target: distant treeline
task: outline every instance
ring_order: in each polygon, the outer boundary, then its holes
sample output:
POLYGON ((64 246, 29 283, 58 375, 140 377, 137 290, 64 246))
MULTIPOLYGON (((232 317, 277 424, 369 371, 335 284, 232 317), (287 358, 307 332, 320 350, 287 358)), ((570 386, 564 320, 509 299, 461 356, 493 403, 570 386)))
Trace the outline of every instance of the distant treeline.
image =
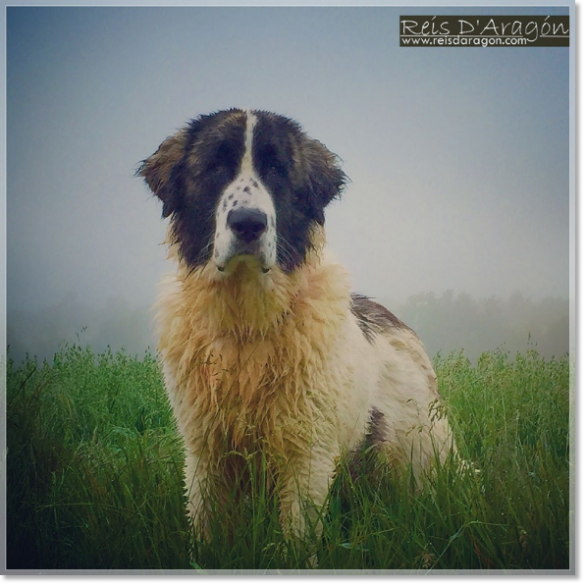
MULTIPOLYGON (((476 299, 467 294, 447 291, 441 294, 423 293, 409 297, 406 301, 393 303, 378 299, 419 334, 431 355, 462 350, 467 357, 474 361, 482 352, 501 347, 514 353, 533 348, 546 358, 563 355, 569 351, 569 300, 560 298, 548 298, 536 301, 518 292, 505 299, 493 297, 476 299)), ((18 363, 28 355, 51 360, 54 354, 65 342, 91 346, 97 353, 109 346, 116 351, 122 349, 132 355, 142 355, 147 348, 156 349, 152 309, 134 307, 127 301, 119 298, 110 300, 103 308, 87 308, 71 294, 57 304, 38 311, 8 311, 7 337, 11 357, 18 363)))
POLYGON ((568 299, 550 297, 535 301, 518 292, 505 299, 494 297, 475 299, 464 293, 457 294, 450 290, 440 295, 433 293, 425 293, 412 296, 406 302, 395 307, 393 312, 418 333, 431 355, 463 349, 466 356, 472 360, 477 359, 483 352, 501 347, 513 353, 524 352, 530 348, 537 350, 544 358, 560 357, 569 352, 570 305, 568 299))

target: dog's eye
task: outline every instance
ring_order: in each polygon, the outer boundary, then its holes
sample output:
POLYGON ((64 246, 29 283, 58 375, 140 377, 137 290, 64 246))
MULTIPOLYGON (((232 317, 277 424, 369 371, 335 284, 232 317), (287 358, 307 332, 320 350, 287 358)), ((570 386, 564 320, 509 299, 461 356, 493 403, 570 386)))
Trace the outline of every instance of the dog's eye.
POLYGON ((221 174, 232 169, 235 165, 235 162, 237 158, 237 154, 231 146, 226 144, 222 144, 218 148, 214 156, 210 161, 207 167, 207 172, 215 174, 221 174))
POLYGON ((209 162, 206 169, 207 173, 212 174, 219 174, 226 170, 226 163, 220 158, 215 158, 209 162))
POLYGON ((281 177, 286 177, 287 173, 287 170, 285 166, 280 160, 275 147, 269 144, 262 152, 260 158, 262 170, 266 176, 281 177))
POLYGON ((268 173, 272 175, 282 176, 283 178, 286 174, 286 172, 285 167, 281 165, 276 163, 272 163, 269 167, 268 169, 268 173))
POLYGON ((226 164, 221 161, 215 161, 208 169, 210 173, 218 175, 223 173, 226 169, 226 164))

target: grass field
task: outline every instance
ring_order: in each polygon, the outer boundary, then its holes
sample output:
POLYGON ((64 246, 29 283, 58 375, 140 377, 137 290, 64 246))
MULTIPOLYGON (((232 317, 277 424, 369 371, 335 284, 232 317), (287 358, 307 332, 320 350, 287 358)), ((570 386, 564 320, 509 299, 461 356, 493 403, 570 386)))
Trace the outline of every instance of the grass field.
POLYGON ((158 363, 149 353, 141 359, 108 352, 99 355, 72 345, 41 366, 30 360, 17 367, 9 361, 7 369, 7 549, 8 569, 302 569, 314 553, 321 569, 568 569, 570 561, 570 484, 569 451, 570 391, 568 358, 546 361, 532 350, 512 358, 500 350, 482 355, 476 366, 459 354, 434 359, 442 392, 463 456, 474 462, 480 473, 459 473, 451 461, 417 492, 412 491, 407 475, 367 470, 353 481, 343 472, 333 487, 329 504, 323 516, 324 537, 301 554, 287 545, 279 528, 277 502, 255 486, 253 497, 231 511, 217 511, 210 543, 197 543, 192 537, 184 511, 181 446, 163 388, 158 363))

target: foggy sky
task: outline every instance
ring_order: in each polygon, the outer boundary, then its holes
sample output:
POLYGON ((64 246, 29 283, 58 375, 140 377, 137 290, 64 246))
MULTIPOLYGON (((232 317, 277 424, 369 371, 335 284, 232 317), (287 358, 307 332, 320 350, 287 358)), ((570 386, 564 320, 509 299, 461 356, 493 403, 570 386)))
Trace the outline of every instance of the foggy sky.
MULTIPOLYGON (((352 272, 355 289, 383 300, 405 298, 414 293, 451 289, 479 296, 505 296, 517 291, 534 297, 569 296, 569 50, 565 48, 399 48, 398 19, 406 10, 394 8, 129 8, 7 9, 7 282, 8 312, 49 306, 72 294, 86 305, 100 305, 117 296, 141 307, 154 301, 160 276, 169 269, 161 243, 165 230, 159 203, 133 174, 140 161, 155 151, 162 140, 197 115, 233 106, 271 110, 297 119, 306 131, 340 156, 351 181, 340 200, 331 205, 325 217, 330 247, 352 272)), ((539 9, 500 9, 497 13, 540 13, 539 9)), ((459 9, 458 14, 476 14, 470 7, 459 9)), ((431 9, 412 9, 408 13, 425 14, 431 9)))

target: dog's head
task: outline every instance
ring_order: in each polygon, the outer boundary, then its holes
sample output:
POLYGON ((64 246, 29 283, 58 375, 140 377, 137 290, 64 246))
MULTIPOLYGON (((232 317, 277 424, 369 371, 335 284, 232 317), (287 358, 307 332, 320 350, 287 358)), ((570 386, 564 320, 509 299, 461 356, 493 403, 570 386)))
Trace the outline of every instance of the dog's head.
POLYGON ((232 109, 201 117, 163 142, 155 153, 143 162, 137 174, 143 177, 151 189, 163 202, 163 217, 170 217, 173 233, 184 261, 194 268, 212 261, 219 271, 229 274, 239 262, 247 262, 265 272, 277 264, 287 273, 302 263, 311 244, 310 237, 313 226, 324 224, 324 208, 341 191, 346 178, 338 165, 337 157, 319 142, 308 137, 294 121, 268 112, 232 109))

